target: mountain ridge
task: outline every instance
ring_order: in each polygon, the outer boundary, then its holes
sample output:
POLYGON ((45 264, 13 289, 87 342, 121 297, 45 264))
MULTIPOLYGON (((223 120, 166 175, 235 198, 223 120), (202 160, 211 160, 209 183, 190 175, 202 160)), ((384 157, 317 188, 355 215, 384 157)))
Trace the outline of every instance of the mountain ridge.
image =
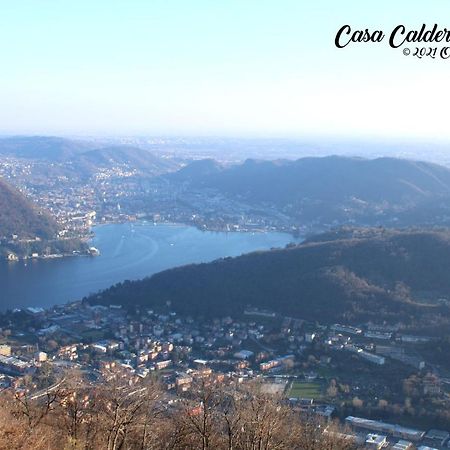
POLYGON ((288 218, 288 225, 310 229, 323 229, 348 223, 366 226, 403 226, 420 225, 427 226, 431 224, 450 225, 450 169, 433 163, 385 157, 374 159, 329 156, 325 157, 308 157, 295 160, 278 160, 272 161, 248 159, 244 163, 227 166, 214 165, 206 160, 203 164, 199 161, 192 163, 176 173, 162 176, 172 184, 179 195, 188 197, 203 194, 205 199, 218 195, 225 200, 220 205, 232 214, 243 204, 248 211, 271 211, 288 218))
POLYGON ((450 293, 450 235, 450 230, 397 230, 373 229, 365 236, 362 230, 355 234, 340 235, 311 238, 299 245, 288 248, 253 253, 234 258, 226 258, 207 263, 185 266, 162 272, 144 280, 119 284, 86 300, 105 304, 144 305, 152 308, 163 306, 169 300, 176 312, 191 315, 217 316, 242 313, 247 306, 269 309, 279 313, 322 323, 344 322, 355 324, 371 320, 375 322, 402 322, 411 326, 432 325, 449 327, 448 307, 436 301, 450 293))
POLYGON ((450 193, 450 169, 432 163, 391 158, 370 159, 329 156, 320 158, 308 157, 293 161, 287 160, 264 161, 248 159, 242 164, 229 167, 197 181, 204 186, 215 188, 232 195, 251 196, 258 200, 290 197, 281 204, 298 195, 310 195, 314 188, 320 193, 335 199, 337 193, 351 197, 381 200, 381 196, 377 195, 376 189, 381 188, 387 182, 391 188, 395 186, 396 196, 401 197, 417 192, 423 195, 434 192, 450 193), (374 186, 369 194, 362 192, 362 188, 367 188, 369 180, 374 186), (414 176, 418 179, 413 182, 410 178, 414 176), (414 192, 409 192, 408 185, 414 192), (323 178, 324 172, 328 178, 323 178))
POLYGON ((145 175, 159 174, 161 171, 172 170, 175 166, 173 162, 155 155, 149 151, 137 147, 122 145, 116 146, 100 147, 81 153, 71 159, 71 163, 78 167, 79 170, 89 173, 93 173, 99 168, 108 168, 116 166, 130 167, 145 175))
POLYGON ((14 136, 0 139, 0 155, 7 156, 30 159, 41 159, 47 161, 63 161, 71 158, 78 154, 88 150, 92 145, 87 142, 52 136, 14 136))

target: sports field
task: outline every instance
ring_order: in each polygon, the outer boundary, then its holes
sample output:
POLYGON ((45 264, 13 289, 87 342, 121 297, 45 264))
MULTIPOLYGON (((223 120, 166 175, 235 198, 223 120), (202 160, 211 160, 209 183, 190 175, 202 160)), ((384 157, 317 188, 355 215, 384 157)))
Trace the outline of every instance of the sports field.
POLYGON ((314 398, 314 399, 322 397, 321 390, 321 385, 318 383, 312 383, 306 382, 294 381, 289 389, 288 394, 288 398, 314 398))

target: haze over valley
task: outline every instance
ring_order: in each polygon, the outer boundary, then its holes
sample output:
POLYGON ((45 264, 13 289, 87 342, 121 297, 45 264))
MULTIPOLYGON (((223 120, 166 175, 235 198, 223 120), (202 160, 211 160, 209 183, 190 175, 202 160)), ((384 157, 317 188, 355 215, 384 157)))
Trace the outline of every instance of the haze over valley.
MULTIPOLYGON (((79 141, 53 137, 18 137, 0 139, 0 154, 3 160, 0 168, 3 184, 19 190, 43 212, 43 218, 52 216, 60 237, 79 239, 86 242, 92 224, 146 218, 156 222, 172 222, 188 224, 206 230, 229 231, 281 231, 298 235, 314 233, 347 224, 396 227, 446 225, 449 221, 450 169, 434 163, 388 157, 371 159, 353 156, 306 157, 298 159, 248 159, 244 161, 225 162, 207 158, 193 159, 185 154, 172 155, 170 143, 160 143, 158 151, 120 144, 98 147, 99 142, 79 141)), ((2 239, 7 240, 14 234, 29 238, 26 231, 19 228, 15 234, 9 226, 2 239)), ((17 256, 30 256, 34 251, 25 249, 17 256)), ((41 237, 34 231, 32 237, 41 237)))

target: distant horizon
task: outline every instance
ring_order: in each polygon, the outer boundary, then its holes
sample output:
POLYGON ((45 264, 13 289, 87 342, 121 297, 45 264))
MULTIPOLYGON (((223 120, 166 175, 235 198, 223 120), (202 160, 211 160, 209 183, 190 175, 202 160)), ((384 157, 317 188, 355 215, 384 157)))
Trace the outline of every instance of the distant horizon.
POLYGON ((388 144, 392 143, 401 144, 412 144, 416 145, 423 143, 442 145, 450 144, 450 137, 415 137, 411 136, 349 135, 284 135, 254 134, 185 134, 129 133, 120 133, 116 134, 112 133, 75 133, 29 132, 0 132, 0 139, 11 138, 59 138, 71 140, 108 139, 122 139, 131 138, 154 139, 189 139, 210 140, 221 139, 226 140, 255 141, 302 142, 313 141, 318 143, 322 142, 330 143, 334 141, 339 142, 352 142, 366 144, 373 144, 377 143, 388 144))
MULTIPOLYGON (((388 158, 398 158, 413 161, 424 161, 450 167, 450 142, 442 140, 421 140, 374 137, 313 136, 293 137, 273 137, 261 136, 257 137, 221 136, 188 136, 124 135, 120 136, 102 135, 47 135, 43 134, 35 135, 20 134, 0 135, 0 143, 5 139, 29 139, 26 145, 31 146, 33 139, 53 139, 79 143, 86 146, 86 151, 111 147, 123 147, 138 148, 156 154, 184 158, 188 160, 206 159, 210 158, 225 164, 242 162, 248 159, 272 161, 279 160, 296 160, 304 158, 336 156, 367 159, 388 158)), ((59 145, 57 140, 54 145, 59 145)))

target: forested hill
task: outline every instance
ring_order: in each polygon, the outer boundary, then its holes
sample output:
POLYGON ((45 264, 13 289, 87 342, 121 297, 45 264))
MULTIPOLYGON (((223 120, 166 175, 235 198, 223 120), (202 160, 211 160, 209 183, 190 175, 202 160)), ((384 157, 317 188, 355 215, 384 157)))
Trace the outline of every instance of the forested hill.
POLYGON ((167 159, 157 156, 146 150, 130 146, 116 146, 100 148, 88 151, 77 155, 70 161, 73 166, 80 173, 91 175, 96 172, 100 168, 108 168, 118 166, 127 167, 135 170, 141 174, 152 175, 163 173, 173 170, 177 165, 173 160, 167 159))
POLYGON ((10 238, 13 234, 17 235, 21 238, 30 238, 39 237, 43 239, 50 239, 54 237, 57 231, 57 224, 49 214, 39 209, 23 195, 4 180, 0 179, 0 239, 5 237, 10 238))
POLYGON ((191 194, 218 195, 224 198, 223 205, 246 205, 249 210, 271 210, 290 218, 291 222, 317 229, 317 224, 328 226, 335 224, 352 223, 363 226, 370 225, 406 226, 438 224, 448 226, 450 222, 450 169, 432 163, 393 158, 366 159, 337 156, 303 158, 296 160, 283 160, 267 161, 251 160, 230 166, 221 166, 210 160, 196 161, 181 170, 165 176, 178 189, 191 194))
POLYGON ((370 320, 395 322, 400 321, 421 326, 448 324, 449 310, 442 299, 450 296, 450 231, 399 231, 379 229, 341 231, 313 238, 296 247, 249 254, 234 258, 221 259, 210 263, 186 266, 165 271, 141 281, 120 284, 88 299, 91 303, 132 305, 141 304, 152 308, 165 305, 169 300, 174 310, 180 313, 195 315, 240 315, 247 305, 274 310, 279 313, 324 323, 342 321, 353 324, 370 320))
MULTIPOLYGON (((318 158, 312 157, 299 159, 295 161, 289 160, 268 161, 248 160, 244 163, 228 167, 213 166, 209 170, 197 171, 197 176, 192 181, 192 185, 217 189, 228 196, 235 196, 256 202, 271 202, 284 205, 304 199, 327 202, 357 199, 368 202, 398 202, 402 200, 412 200, 450 193, 450 170, 445 167, 426 162, 389 158, 367 159, 336 156, 318 158)), ((202 167, 198 161, 191 164, 193 168, 202 167)), ((189 166, 178 173, 182 175, 189 170, 189 166)))
POLYGON ((30 160, 33 166, 33 170, 42 172, 43 176, 66 176, 72 179, 80 177, 84 178, 91 176, 101 169, 121 168, 125 170, 132 170, 141 175, 151 176, 172 171, 181 165, 173 159, 157 155, 146 150, 128 145, 103 146, 97 142, 83 141, 51 136, 18 136, 16 137, 0 138, 0 158, 9 157, 30 160))
POLYGON ((0 156, 9 156, 30 159, 39 159, 51 162, 62 161, 70 158, 91 148, 90 143, 58 137, 40 136, 14 136, 16 137, 0 138, 0 156))

